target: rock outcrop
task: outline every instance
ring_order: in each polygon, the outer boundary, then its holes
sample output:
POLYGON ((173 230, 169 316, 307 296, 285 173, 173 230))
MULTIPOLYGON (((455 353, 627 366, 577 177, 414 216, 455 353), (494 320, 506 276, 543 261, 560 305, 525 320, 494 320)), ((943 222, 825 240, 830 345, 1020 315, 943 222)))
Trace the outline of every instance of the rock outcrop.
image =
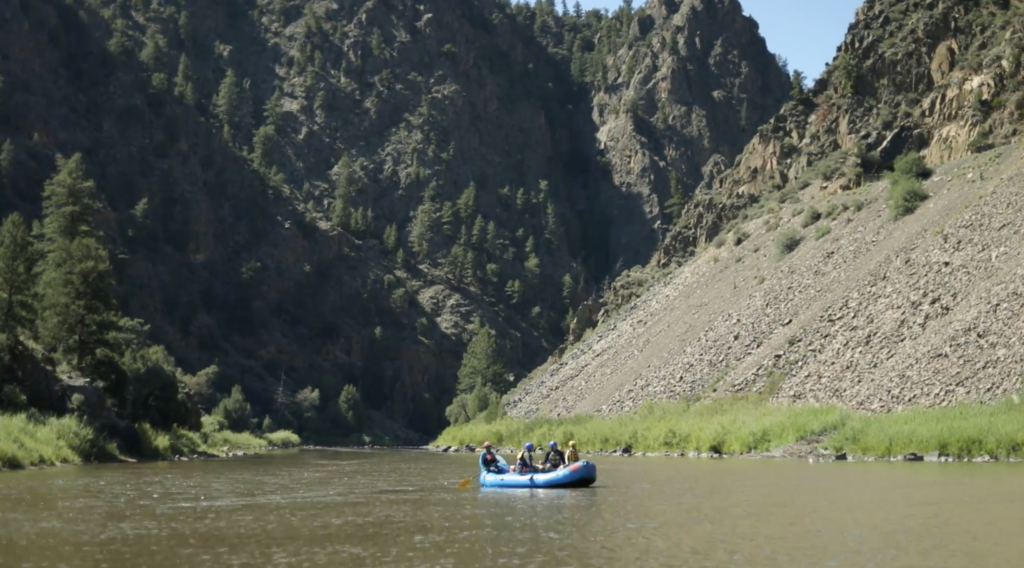
POLYGON ((767 193, 786 188, 802 189, 813 179, 829 180, 826 191, 846 191, 888 167, 905 151, 918 150, 933 164, 970 155, 1016 139, 1024 106, 1024 92, 1021 88, 1024 72, 1019 54, 1024 46, 1023 10, 1018 2, 963 2, 940 0, 867 0, 860 8, 834 58, 816 83, 761 127, 729 170, 715 178, 712 192, 691 202, 683 223, 676 225, 661 245, 660 260, 688 254, 711 239, 745 205, 767 193))
POLYGON ((603 82, 593 99, 593 117, 599 128, 596 136, 615 180, 614 195, 605 195, 609 213, 611 261, 626 269, 647 263, 663 235, 674 219, 666 213, 666 204, 671 197, 671 178, 674 173, 685 195, 712 185, 716 178, 739 154, 759 126, 772 117, 789 97, 790 82, 758 32, 758 25, 735 0, 652 0, 634 16, 628 34, 628 43, 610 58, 603 82))

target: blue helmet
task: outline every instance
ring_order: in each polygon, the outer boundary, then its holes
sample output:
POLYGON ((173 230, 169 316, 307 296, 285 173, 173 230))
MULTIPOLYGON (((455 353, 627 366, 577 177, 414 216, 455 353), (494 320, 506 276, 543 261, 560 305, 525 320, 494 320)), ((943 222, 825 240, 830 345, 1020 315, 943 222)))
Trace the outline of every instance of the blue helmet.
POLYGON ((549 445, 549 447, 553 449, 557 447, 557 445, 558 445, 556 441, 550 441, 548 445, 549 445))
POLYGON ((534 450, 534 446, 532 442, 527 442, 524 447, 528 451, 532 451, 534 450))

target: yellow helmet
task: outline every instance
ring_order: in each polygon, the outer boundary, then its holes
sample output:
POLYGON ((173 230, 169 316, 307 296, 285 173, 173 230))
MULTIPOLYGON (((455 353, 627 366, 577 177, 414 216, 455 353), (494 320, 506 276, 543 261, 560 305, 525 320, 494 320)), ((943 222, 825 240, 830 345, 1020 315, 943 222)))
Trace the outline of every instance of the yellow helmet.
POLYGON ((576 447, 576 442, 574 441, 570 441, 569 444, 570 447, 576 447))

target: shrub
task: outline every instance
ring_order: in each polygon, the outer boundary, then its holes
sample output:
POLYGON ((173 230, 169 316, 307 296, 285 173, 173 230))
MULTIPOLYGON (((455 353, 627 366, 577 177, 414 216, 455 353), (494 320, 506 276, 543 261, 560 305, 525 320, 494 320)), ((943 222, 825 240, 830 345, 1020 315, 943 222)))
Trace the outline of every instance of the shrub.
POLYGON ((725 235, 720 234, 713 239, 712 244, 715 248, 722 248, 725 244, 727 240, 725 235))
POLYGON ((831 227, 828 225, 822 225, 815 231, 814 236, 815 240, 820 240, 831 232, 831 227))
POLYGON ((801 222, 801 226, 804 228, 811 226, 821 219, 821 213, 815 206, 809 206, 804 212, 801 222))
POLYGON ((750 233, 743 229, 739 229, 733 233, 732 238, 732 243, 734 247, 738 247, 750 237, 750 233))
POLYGON ((831 219, 839 215, 845 207, 845 203, 844 206, 834 202, 830 202, 823 215, 825 219, 831 219))
POLYGON ((300 445, 301 443, 300 437, 290 431, 282 430, 265 435, 264 437, 271 446, 283 448, 292 447, 300 445))
POLYGON ((918 152, 909 152, 902 155, 895 160, 894 167, 894 174, 899 177, 926 179, 932 174, 932 170, 927 166, 918 152))
POLYGON ((928 198, 928 194, 923 188, 919 178, 897 177, 890 181, 889 194, 889 210, 893 220, 899 219, 916 211, 920 204, 928 198))
POLYGON ((802 240, 800 235, 795 229, 787 229, 777 235, 775 242, 776 254, 780 257, 786 256, 798 247, 802 240))

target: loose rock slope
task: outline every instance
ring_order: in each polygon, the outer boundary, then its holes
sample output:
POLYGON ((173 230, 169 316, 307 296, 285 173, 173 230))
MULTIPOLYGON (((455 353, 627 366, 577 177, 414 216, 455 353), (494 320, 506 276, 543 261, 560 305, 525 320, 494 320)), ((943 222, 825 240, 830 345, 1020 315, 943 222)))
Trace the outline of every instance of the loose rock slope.
POLYGON ((583 413, 614 414, 637 409, 643 402, 754 391, 771 394, 773 400, 833 403, 873 412, 967 401, 990 401, 1020 391, 1024 377, 1024 255, 1019 244, 1024 233, 1023 147, 1009 146, 942 165, 924 185, 930 196, 914 214, 894 221, 886 208, 886 181, 837 195, 812 184, 796 200, 738 225, 731 234, 750 234, 743 243, 720 238, 541 375, 524 384, 505 400, 510 417, 559 416, 583 413), (784 258, 777 255, 773 241, 786 229, 800 232, 801 244, 784 258), (802 212, 812 206, 825 213, 822 219, 804 226, 802 212))

